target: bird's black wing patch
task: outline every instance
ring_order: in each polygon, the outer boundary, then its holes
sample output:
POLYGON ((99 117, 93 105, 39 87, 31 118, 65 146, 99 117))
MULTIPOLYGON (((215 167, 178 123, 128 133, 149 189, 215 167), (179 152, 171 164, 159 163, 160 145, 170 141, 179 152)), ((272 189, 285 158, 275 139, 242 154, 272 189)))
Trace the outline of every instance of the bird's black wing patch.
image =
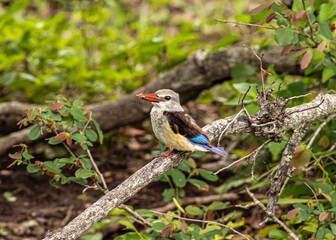
POLYGON ((170 112, 167 111, 163 112, 164 115, 167 119, 173 132, 177 134, 177 133, 182 135, 190 139, 197 137, 200 135, 204 135, 207 139, 206 135, 202 129, 196 124, 194 120, 190 115, 185 112, 170 112))

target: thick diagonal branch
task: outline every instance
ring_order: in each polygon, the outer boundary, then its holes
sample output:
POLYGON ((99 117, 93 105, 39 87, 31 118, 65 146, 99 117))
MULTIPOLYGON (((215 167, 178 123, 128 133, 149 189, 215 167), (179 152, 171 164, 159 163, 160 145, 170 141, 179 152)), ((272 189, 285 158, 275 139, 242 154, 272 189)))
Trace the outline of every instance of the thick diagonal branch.
MULTIPOLYGON (((181 152, 173 152, 172 159, 166 158, 159 158, 155 159, 135 173, 114 189, 109 192, 88 208, 57 233, 48 236, 44 239, 52 240, 57 239, 76 239, 93 224, 105 217, 107 213, 126 201, 137 193, 141 189, 150 183, 156 178, 165 172, 170 168, 179 164, 189 154, 181 152)), ((336 113, 336 95, 325 94, 319 96, 312 102, 291 108, 289 111, 294 111, 294 113, 289 115, 281 122, 276 124, 275 132, 279 133, 284 133, 295 126, 302 126, 298 128, 307 128, 310 123, 330 114, 336 113), (315 108, 309 108, 316 105, 324 98, 324 102, 315 108), (309 111, 304 111, 304 109, 309 109, 309 111)), ((222 131, 226 128, 226 134, 232 134, 246 132, 252 132, 253 130, 247 116, 241 116, 232 122, 234 116, 218 120, 204 127, 203 129, 214 143, 220 136, 222 131), (230 124, 228 128, 225 127, 230 124)), ((293 147, 298 141, 302 139, 303 130, 296 130, 295 134, 292 138, 292 143, 288 148, 286 156, 292 152, 293 147)), ((268 126, 265 126, 265 132, 269 132, 268 126)), ((287 163, 287 158, 282 161, 287 163)), ((262 131, 262 127, 258 130, 262 131)))

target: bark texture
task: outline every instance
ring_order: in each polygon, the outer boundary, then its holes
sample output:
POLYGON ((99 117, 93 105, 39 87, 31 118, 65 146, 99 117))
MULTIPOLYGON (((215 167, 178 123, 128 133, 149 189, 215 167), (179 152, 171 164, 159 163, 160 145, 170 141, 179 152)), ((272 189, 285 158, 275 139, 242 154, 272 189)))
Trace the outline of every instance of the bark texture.
MULTIPOLYGON (((107 213, 134 195, 141 189, 172 167, 176 167, 181 161, 189 155, 188 153, 174 151, 171 159, 163 157, 155 159, 135 173, 114 189, 101 198, 59 231, 53 234, 49 234, 45 239, 76 239, 94 223, 105 217, 107 213)), ((286 166, 289 162, 296 147, 309 128, 311 123, 336 112, 336 95, 326 94, 321 94, 315 98, 312 102, 283 110, 284 117, 276 121, 272 127, 265 125, 258 127, 257 134, 264 136, 278 136, 282 135, 288 130, 297 127, 294 132, 283 154, 281 162, 276 173, 277 175, 272 184, 270 198, 278 196, 278 190, 277 186, 281 184, 282 180, 287 173, 286 166)), ((222 132, 229 123, 230 125, 226 130, 225 135, 244 132, 257 133, 256 128, 247 116, 243 115, 234 120, 234 116, 218 120, 204 127, 203 129, 215 144, 222 132)), ((252 116, 256 120, 259 114, 252 116)), ((267 210, 272 212, 272 208, 267 210)))

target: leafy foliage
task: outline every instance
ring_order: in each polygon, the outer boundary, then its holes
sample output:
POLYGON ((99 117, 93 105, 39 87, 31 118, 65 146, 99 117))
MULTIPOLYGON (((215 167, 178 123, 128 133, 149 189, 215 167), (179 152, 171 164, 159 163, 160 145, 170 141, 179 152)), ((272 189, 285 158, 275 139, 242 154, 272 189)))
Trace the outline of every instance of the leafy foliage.
POLYGON ((83 105, 82 101, 77 100, 72 103, 61 96, 57 101, 49 101, 49 106, 42 108, 29 108, 24 111, 23 118, 19 123, 21 127, 30 124, 34 125, 27 136, 32 140, 36 140, 40 135, 52 133, 56 135, 47 139, 49 144, 54 145, 63 144, 71 156, 68 158, 57 158, 52 161, 42 161, 36 160, 32 162, 35 157, 29 154, 27 145, 23 144, 19 144, 21 151, 9 155, 14 161, 11 166, 15 165, 25 164, 29 173, 37 173, 45 174, 51 177, 50 181, 51 185, 55 186, 59 184, 65 184, 72 181, 81 184, 88 184, 88 178, 95 182, 101 181, 98 175, 92 168, 92 164, 87 153, 76 157, 69 147, 74 144, 78 145, 84 150, 88 150, 88 146, 93 146, 93 142, 97 140, 99 135, 100 144, 103 140, 103 134, 99 127, 99 125, 95 120, 91 118, 92 112, 87 110, 83 105), (67 165, 71 170, 74 166, 77 170, 74 172, 74 176, 67 176, 62 173, 62 169, 67 165), (95 127, 98 134, 93 130, 90 123, 94 122, 95 127))

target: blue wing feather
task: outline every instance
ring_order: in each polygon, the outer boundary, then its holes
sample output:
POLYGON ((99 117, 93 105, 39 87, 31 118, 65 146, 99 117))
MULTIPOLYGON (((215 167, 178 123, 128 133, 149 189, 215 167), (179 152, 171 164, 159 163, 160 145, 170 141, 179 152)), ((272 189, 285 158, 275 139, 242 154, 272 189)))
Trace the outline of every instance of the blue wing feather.
POLYGON ((223 156, 227 154, 226 153, 222 147, 212 147, 205 144, 198 144, 198 145, 203 147, 213 152, 223 156))
POLYGON ((198 144, 208 144, 209 142, 209 140, 205 135, 201 134, 195 137, 191 138, 188 139, 193 143, 198 144))

